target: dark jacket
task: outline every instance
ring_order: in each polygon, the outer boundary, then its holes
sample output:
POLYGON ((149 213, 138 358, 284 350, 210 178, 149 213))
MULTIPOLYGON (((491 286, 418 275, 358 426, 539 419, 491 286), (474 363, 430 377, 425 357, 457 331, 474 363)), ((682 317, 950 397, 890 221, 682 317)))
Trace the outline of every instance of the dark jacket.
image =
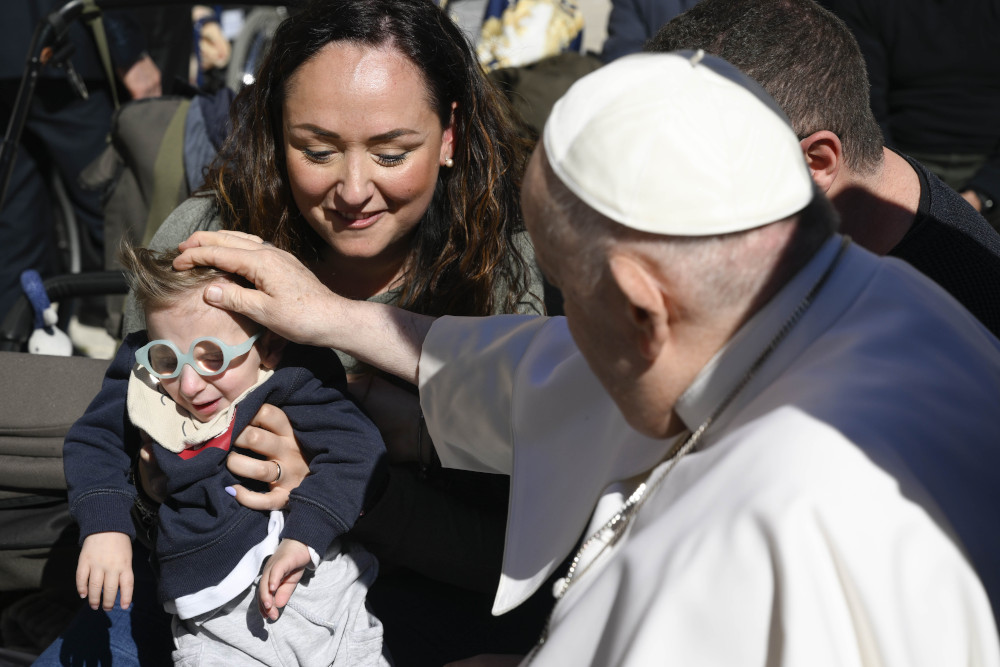
MULTIPOLYGON (((266 402, 283 408, 310 463, 310 475, 292 492, 282 537, 299 540, 323 555, 332 541, 352 527, 376 481, 384 478, 384 445, 376 428, 347 395, 345 372, 333 351, 289 344, 274 375, 237 405, 233 434, 234 440, 266 402)), ((154 553, 160 572, 162 599, 175 599, 219 583, 251 547, 261 542, 267 533, 268 514, 243 507, 224 491, 226 486, 241 482, 226 469, 226 449, 207 447, 187 461, 159 446, 154 446, 155 459, 168 478, 168 499, 161 505, 154 553)), ((114 531, 136 536, 129 512, 137 491, 129 480, 129 468, 141 445, 138 430, 129 422, 126 406, 127 387, 136 349, 148 342, 145 331, 127 336, 107 372, 100 392, 69 432, 64 446, 64 465, 69 491, 70 511, 81 527, 81 539, 96 532, 114 531)))
MULTIPOLYGON (((67 0, 6 0, 3 4, 3 17, 0 21, 0 78, 11 79, 21 78, 33 35, 40 20, 65 5, 67 0)), ((110 57, 116 68, 127 69, 139 59, 146 48, 146 42, 141 26, 132 13, 125 10, 110 10, 102 13, 110 57)), ((75 48, 71 59, 74 67, 81 77, 88 80, 107 80, 91 27, 85 21, 77 20, 70 25, 69 38, 75 48)), ((60 78, 64 76, 62 69, 44 67, 40 76, 60 78)))
POLYGON ((1000 336, 1000 234, 956 192, 921 164, 908 156, 902 155, 918 174, 921 182, 921 196, 917 214, 909 231, 888 254, 906 261, 945 289, 995 335, 1000 336))
POLYGON ((883 131, 885 145, 907 152, 945 155, 954 153, 986 156, 986 161, 967 185, 1000 200, 1000 124, 996 121, 1000 110, 1000 5, 996 2, 946 2, 942 0, 819 0, 821 4, 839 16, 854 33, 866 61, 871 88, 871 107, 883 131))

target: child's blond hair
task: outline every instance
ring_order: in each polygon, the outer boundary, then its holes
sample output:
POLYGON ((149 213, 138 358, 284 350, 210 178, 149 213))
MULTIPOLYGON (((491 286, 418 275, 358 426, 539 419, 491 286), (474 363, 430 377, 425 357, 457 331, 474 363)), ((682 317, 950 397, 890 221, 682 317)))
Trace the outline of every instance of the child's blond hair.
POLYGON ((179 272, 173 268, 173 261, 181 253, 176 249, 159 252, 144 247, 132 245, 127 239, 123 239, 119 251, 119 259, 126 270, 129 286, 136 299, 137 303, 144 311, 161 308, 175 303, 179 297, 218 281, 228 281, 249 287, 253 286, 240 276, 212 267, 197 267, 179 272))

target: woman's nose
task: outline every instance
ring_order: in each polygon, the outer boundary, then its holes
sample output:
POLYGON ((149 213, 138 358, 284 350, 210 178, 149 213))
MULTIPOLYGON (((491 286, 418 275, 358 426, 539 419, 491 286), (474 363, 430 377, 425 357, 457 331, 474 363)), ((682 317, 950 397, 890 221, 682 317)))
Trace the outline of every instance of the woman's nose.
POLYGON ((337 189, 337 194, 344 203, 352 207, 361 207, 370 199, 373 193, 373 186, 371 178, 371 171, 374 166, 367 153, 348 150, 342 163, 342 169, 337 189))
POLYGON ((180 391, 184 396, 189 397, 195 396, 205 387, 206 383, 205 379, 200 375, 189 365, 186 364, 182 368, 180 375, 180 391))

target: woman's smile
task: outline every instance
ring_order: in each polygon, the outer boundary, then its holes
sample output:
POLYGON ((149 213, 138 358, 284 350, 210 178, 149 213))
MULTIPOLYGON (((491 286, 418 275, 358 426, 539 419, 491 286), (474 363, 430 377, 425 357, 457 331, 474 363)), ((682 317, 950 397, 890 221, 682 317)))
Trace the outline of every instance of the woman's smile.
POLYGON ((331 213, 342 220, 343 227, 347 229, 358 230, 365 229, 373 225, 382 218, 386 211, 380 211, 368 213, 347 213, 334 210, 331 213))
POLYGON ((342 273, 347 265, 355 272, 355 261, 392 255, 399 264, 388 272, 395 275, 403 266, 411 238, 432 202, 441 166, 453 154, 453 123, 444 124, 430 104, 426 81, 418 67, 393 46, 376 47, 334 41, 301 66, 291 78, 283 108, 286 163, 293 197, 303 217, 332 250, 333 268, 342 273))

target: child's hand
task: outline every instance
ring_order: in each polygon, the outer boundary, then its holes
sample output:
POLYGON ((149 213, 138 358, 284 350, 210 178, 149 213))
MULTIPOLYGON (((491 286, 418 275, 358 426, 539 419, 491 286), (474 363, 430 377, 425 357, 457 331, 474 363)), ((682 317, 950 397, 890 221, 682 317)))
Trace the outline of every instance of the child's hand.
POLYGON ((301 579, 305 567, 311 563, 309 549, 304 543, 290 539, 282 539, 273 555, 269 558, 264 567, 258 588, 259 610, 263 616, 273 621, 278 619, 280 609, 286 605, 296 585, 301 579))
POLYGON ((112 610, 117 592, 121 590, 121 609, 127 609, 130 605, 133 593, 134 580, 131 566, 132 554, 131 538, 127 534, 116 532, 103 532, 89 535, 84 541, 78 563, 76 578, 77 590, 81 598, 87 598, 91 609, 97 610, 100 605, 105 610, 112 610), (103 588, 103 606, 101 593, 103 588))

